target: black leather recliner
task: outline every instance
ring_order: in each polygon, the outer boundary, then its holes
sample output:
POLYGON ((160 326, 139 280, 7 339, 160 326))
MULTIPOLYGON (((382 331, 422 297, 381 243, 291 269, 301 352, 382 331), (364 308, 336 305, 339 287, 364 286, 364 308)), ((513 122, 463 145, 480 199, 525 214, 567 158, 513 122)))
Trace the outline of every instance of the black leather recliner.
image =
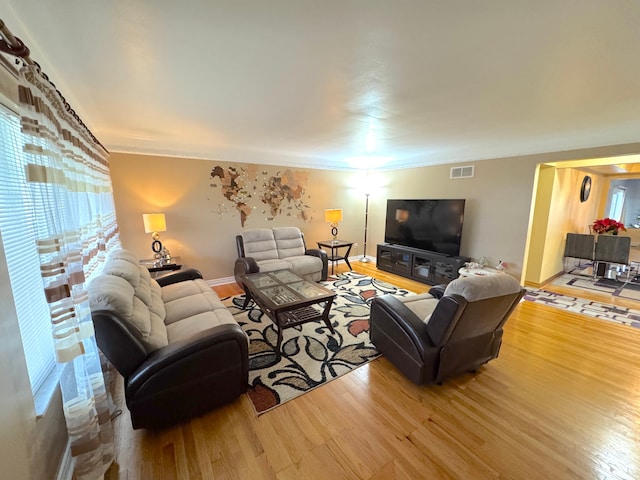
POLYGON ((458 278, 446 286, 434 286, 428 294, 400 298, 388 295, 376 298, 372 302, 370 318, 370 339, 378 350, 407 377, 416 384, 442 383, 444 379, 466 372, 471 372, 498 356, 503 334, 503 326, 525 292, 516 279, 505 273, 495 275, 458 278))
POLYGON ((88 291, 98 347, 124 378, 124 393, 133 428, 162 428, 204 413, 211 409, 231 401, 248 390, 248 340, 244 332, 197 270, 185 270, 154 280, 129 252, 122 250, 113 253, 105 265, 104 271, 90 282, 88 291))

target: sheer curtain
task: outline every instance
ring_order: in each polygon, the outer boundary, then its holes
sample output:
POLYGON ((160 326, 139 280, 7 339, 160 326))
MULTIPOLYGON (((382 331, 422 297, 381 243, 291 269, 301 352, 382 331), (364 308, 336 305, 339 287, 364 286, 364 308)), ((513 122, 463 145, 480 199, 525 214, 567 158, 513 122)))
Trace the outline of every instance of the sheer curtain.
POLYGON ((40 72, 37 66, 24 66, 21 70, 20 98, 23 151, 28 188, 34 207, 34 214, 41 217, 34 225, 44 293, 49 308, 54 346, 66 421, 74 464, 74 478, 80 480, 101 478, 114 459, 113 430, 110 419, 108 398, 93 329, 86 288, 87 281, 100 270, 107 253, 119 244, 108 164, 108 153, 80 121, 53 86, 40 72))

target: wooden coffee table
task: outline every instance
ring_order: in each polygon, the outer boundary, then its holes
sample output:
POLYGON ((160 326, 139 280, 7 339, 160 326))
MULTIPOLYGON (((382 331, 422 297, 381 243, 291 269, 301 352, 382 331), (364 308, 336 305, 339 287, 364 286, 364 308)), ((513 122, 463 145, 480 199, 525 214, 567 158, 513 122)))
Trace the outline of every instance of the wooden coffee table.
POLYGON ((290 270, 281 270, 279 271, 242 275, 240 278, 245 288, 246 296, 243 308, 247 306, 250 300, 254 301, 260 308, 274 323, 278 333, 276 351, 279 354, 284 329, 308 322, 323 320, 332 333, 336 333, 328 318, 331 306, 337 294, 315 283, 305 280, 290 270))

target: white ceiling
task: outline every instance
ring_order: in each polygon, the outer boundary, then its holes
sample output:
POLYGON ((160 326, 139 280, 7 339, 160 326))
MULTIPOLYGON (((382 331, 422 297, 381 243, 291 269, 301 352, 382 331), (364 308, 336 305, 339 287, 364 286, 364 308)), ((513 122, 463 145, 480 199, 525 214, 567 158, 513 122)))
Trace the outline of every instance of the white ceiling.
POLYGON ((108 150, 305 167, 346 168, 348 156, 393 157, 386 167, 405 167, 640 142, 640 2, 635 0, 441 0, 181 0, 120 0, 11 0, 0 8, 0 18, 31 48, 33 56, 108 150))

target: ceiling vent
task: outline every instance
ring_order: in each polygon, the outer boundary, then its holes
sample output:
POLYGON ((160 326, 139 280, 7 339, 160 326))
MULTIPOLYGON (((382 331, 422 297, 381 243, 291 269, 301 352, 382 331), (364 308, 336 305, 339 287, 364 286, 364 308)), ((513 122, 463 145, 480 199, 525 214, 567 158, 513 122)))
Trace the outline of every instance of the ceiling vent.
POLYGON ((451 167, 450 171, 450 179, 470 178, 474 178, 474 166, 451 167))

